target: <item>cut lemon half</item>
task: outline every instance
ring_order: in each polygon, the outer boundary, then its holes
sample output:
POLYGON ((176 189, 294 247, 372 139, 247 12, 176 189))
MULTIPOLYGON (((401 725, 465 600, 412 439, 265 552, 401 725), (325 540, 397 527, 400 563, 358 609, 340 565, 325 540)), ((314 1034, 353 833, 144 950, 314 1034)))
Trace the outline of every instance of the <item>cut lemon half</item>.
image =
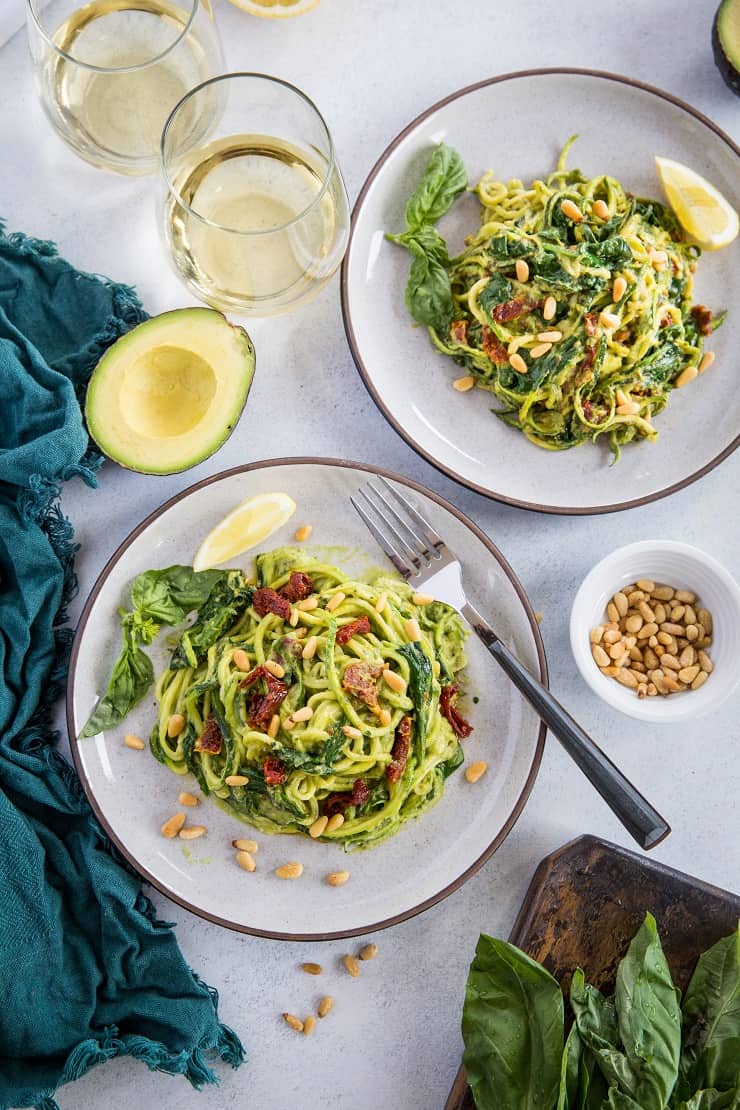
POLYGON ((303 14, 318 6, 319 0, 230 0, 233 5, 251 14, 270 19, 283 18, 303 14))
POLYGON ((194 558, 193 569, 199 571, 221 565, 234 559, 261 542, 290 519, 296 510, 296 504, 287 493, 262 493, 242 502, 208 533, 194 558))
POLYGON ((656 157, 656 167, 670 204, 683 228, 706 250, 715 250, 727 245, 737 237, 739 227, 738 214, 723 195, 709 182, 691 169, 672 160, 656 157))

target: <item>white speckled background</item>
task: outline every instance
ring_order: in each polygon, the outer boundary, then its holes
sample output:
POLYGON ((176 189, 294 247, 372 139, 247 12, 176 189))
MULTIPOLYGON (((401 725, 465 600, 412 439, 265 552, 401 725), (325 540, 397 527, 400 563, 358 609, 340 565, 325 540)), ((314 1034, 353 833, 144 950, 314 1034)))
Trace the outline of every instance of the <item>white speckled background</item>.
MULTIPOLYGON (((740 458, 737 454, 692 487, 664 501, 625 513, 593 518, 546 517, 496 505, 453 484, 415 457, 378 414, 356 374, 343 334, 337 278, 316 302, 297 315, 249 325, 258 353, 257 374, 247 410, 235 434, 216 456, 187 474, 169 478, 139 477, 107 465, 98 492, 70 484, 64 498, 83 548, 77 567, 84 596, 107 557, 140 518, 191 481, 244 461, 276 454, 313 454, 360 458, 402 471, 452 499, 488 531, 510 560, 543 618, 553 689, 674 825, 672 835, 653 855, 714 883, 740 890, 738 694, 701 723, 654 728, 618 715, 592 696, 574 668, 568 646, 568 612, 578 584, 599 556, 629 540, 663 536, 699 544, 738 574, 740 458), (284 397, 292 396, 302 419, 285 419, 284 397)), ((583 831, 628 845, 627 834, 550 740, 530 802, 508 841, 477 876, 441 906, 376 938, 381 952, 356 981, 338 969, 341 955, 359 944, 289 945, 227 933, 154 896, 160 915, 176 922, 181 945, 192 966, 220 990, 222 1017, 242 1034, 250 1061, 237 1072, 222 1070, 222 1086, 196 1094, 185 1082, 155 1075, 131 1060, 107 1063, 59 1094, 63 1110, 115 1110, 132 1105, 178 1110, 250 1107, 256 1110, 435 1110, 442 1107, 460 1059, 459 1017, 466 971, 480 929, 506 936, 536 864, 547 853, 583 831), (335 995, 336 1009, 309 1040, 292 1033, 278 1018, 285 1008, 302 1014, 324 992, 335 995), (327 968, 321 981, 302 974, 297 965, 308 958, 327 968)), ((723 84, 713 63, 709 39, 714 0, 625 0, 617 9, 598 0, 493 2, 474 8, 460 0, 325 0, 309 16, 281 22, 259 21, 217 0, 229 67, 271 72, 301 85, 318 103, 332 128, 352 200, 385 144, 422 109, 454 89, 498 72, 547 65, 589 66, 635 76, 683 97, 740 140, 740 103, 723 84)), ((76 159, 51 132, 36 106, 22 33, 0 49, 0 132, 3 142, 0 212, 10 228, 53 239, 75 265, 134 283, 151 313, 189 302, 167 267, 154 229, 152 182, 104 175, 76 159)))

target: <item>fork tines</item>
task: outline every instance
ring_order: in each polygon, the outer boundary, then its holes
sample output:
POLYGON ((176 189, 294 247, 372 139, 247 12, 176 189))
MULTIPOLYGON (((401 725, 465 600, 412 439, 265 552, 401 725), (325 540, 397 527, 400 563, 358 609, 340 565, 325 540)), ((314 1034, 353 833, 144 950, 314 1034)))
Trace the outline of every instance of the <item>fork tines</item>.
POLYGON ((440 558, 445 545, 441 538, 428 522, 405 497, 383 477, 378 476, 382 489, 370 482, 358 490, 358 496, 350 496, 351 503, 396 569, 407 579, 440 558))

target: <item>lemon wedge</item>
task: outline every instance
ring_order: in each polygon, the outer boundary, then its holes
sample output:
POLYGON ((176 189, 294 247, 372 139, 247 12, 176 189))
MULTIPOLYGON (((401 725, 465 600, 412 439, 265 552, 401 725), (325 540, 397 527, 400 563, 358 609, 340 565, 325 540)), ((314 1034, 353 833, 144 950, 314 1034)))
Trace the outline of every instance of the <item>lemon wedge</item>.
POLYGON ((232 4, 250 14, 266 18, 283 18, 302 14, 309 11, 318 6, 319 0, 231 0, 232 4))
POLYGON ((296 504, 287 493, 262 493, 243 501, 210 531, 199 548, 193 562, 193 570, 199 571, 215 567, 234 559, 261 542, 290 519, 296 510, 296 504))
POLYGON ((670 204, 683 228, 706 250, 715 250, 727 245, 737 237, 739 228, 738 214, 723 195, 709 182, 691 169, 672 160, 656 157, 656 167, 670 204))

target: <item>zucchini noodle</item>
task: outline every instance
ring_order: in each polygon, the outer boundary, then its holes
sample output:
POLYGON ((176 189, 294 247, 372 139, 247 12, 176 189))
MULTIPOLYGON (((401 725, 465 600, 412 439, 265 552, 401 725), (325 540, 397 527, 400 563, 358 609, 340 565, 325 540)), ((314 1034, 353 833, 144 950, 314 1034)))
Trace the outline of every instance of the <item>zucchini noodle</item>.
POLYGON ((578 170, 565 169, 568 141, 553 174, 526 187, 520 180, 500 181, 489 171, 475 188, 482 204, 480 228, 466 240, 466 250, 449 263, 454 315, 447 331, 428 328, 434 345, 465 368, 477 386, 494 394, 504 406, 493 412, 540 447, 558 451, 606 436, 616 459, 622 445, 634 440, 655 440, 658 434, 652 422, 686 369, 700 365, 703 347, 702 335, 691 312, 693 276, 700 249, 683 241, 683 233, 673 213, 659 202, 631 196, 615 178, 604 175, 588 179, 578 170))
MULTIPOLYGON (((336 817, 320 837, 352 849, 375 844, 394 834, 407 819, 418 816, 441 797, 446 777, 464 761, 458 737, 471 729, 454 708, 456 675, 465 665, 465 630, 457 612, 442 603, 415 604, 412 591, 402 580, 389 576, 360 582, 294 548, 281 548, 257 557, 257 590, 289 595, 294 579, 305 582, 300 601, 290 597, 289 615, 267 610, 252 588, 226 633, 211 643, 201 660, 193 656, 188 629, 180 638, 168 667, 157 681, 158 716, 149 741, 154 756, 178 774, 193 773, 204 793, 213 795, 233 814, 265 833, 307 833, 320 817, 336 817), (181 715, 185 724, 174 738, 169 734, 172 715, 181 715), (359 630, 350 637, 341 631, 351 624, 359 630), (389 682, 382 676, 385 669, 397 677, 389 682)), ((245 589, 242 573, 231 571, 233 591, 245 589)))

